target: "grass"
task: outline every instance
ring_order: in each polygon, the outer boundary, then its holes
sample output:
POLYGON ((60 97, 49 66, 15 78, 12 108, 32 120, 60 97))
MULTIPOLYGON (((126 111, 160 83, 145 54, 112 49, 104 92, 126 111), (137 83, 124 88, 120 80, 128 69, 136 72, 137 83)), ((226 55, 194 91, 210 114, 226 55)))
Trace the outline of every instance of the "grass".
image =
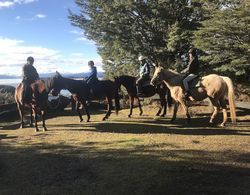
POLYGON ((249 185, 250 179, 249 169, 250 165, 249 144, 250 114, 248 110, 238 110, 239 120, 237 126, 227 125, 224 129, 207 125, 209 108, 202 106, 197 106, 191 109, 193 114, 193 121, 191 125, 186 125, 183 113, 179 113, 179 118, 175 124, 169 124, 169 118, 159 118, 152 115, 157 111, 152 107, 148 106, 144 108, 144 115, 140 117, 136 108, 131 119, 127 118, 128 110, 122 110, 118 116, 112 115, 108 121, 100 122, 103 115, 102 110, 92 116, 90 123, 79 124, 79 118, 68 110, 56 117, 52 114, 47 121, 48 132, 35 133, 33 128, 19 129, 17 121, 10 121, 0 124, 0 194, 246 194, 250 193, 249 185))

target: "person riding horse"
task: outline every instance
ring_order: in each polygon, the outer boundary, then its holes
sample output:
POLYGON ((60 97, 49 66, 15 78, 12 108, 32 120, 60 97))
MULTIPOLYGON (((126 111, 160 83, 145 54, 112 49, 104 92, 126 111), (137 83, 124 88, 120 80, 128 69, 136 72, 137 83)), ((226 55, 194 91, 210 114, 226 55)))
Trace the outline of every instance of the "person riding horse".
MULTIPOLYGON (((85 77, 85 82, 87 83, 89 87, 90 93, 93 97, 94 93, 94 89, 98 86, 96 86, 98 80, 97 73, 97 68, 95 66, 93 61, 92 60, 88 62, 88 65, 90 69, 89 73, 87 77, 86 79, 85 77)), ((91 97, 88 98, 91 99, 91 97)))
POLYGON ((139 77, 136 81, 136 87, 138 96, 142 95, 142 85, 145 81, 149 81, 150 79, 150 65, 153 66, 152 62, 146 59, 148 58, 144 56, 139 56, 138 61, 139 59, 140 63, 139 77))
POLYGON ((189 82, 197 77, 198 77, 199 71, 200 68, 197 54, 195 49, 193 48, 189 50, 189 62, 187 68, 186 68, 180 72, 186 74, 186 76, 183 81, 183 83, 185 91, 185 99, 187 99, 190 94, 189 93, 189 87, 188 82, 189 82))
POLYGON ((89 65, 90 70, 89 74, 85 81, 86 81, 89 86, 90 86, 98 80, 97 73, 97 68, 95 66, 93 61, 92 60, 88 62, 88 67, 89 65))
POLYGON ((39 79, 39 76, 35 67, 33 66, 34 62, 34 58, 30 56, 30 57, 27 58, 27 63, 23 66, 22 71, 22 77, 23 77, 22 81, 23 89, 22 98, 22 102, 25 103, 31 102, 32 98, 32 90, 30 85, 35 82, 35 81, 39 79))

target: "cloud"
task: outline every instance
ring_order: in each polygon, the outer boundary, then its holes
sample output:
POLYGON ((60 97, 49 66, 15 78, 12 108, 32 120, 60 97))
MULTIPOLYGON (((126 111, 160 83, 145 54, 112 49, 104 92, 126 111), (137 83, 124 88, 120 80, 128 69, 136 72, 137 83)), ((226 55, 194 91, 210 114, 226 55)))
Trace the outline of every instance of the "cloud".
POLYGON ((32 3, 37 1, 39 0, 4 0, 6 1, 1 1, 0 4, 0 9, 3 8, 9 8, 15 5, 20 4, 18 5, 32 3))
POLYGON ((41 18, 39 19, 43 18, 46 18, 47 16, 43 14, 37 14, 36 13, 35 18, 41 18))
MULTIPOLYGON (((6 74, 21 75, 21 66, 26 63, 27 56, 33 56, 35 59, 35 66, 39 73, 45 73, 58 71, 64 73, 76 73, 89 71, 88 70, 87 62, 90 60, 87 56, 86 58, 82 53, 73 53, 68 56, 63 56, 60 51, 40 46, 28 45, 22 40, 11 39, 7 38, 0 37, 0 70, 1 74, 6 74)), ((101 58, 93 59, 99 71, 102 70, 102 62, 101 58)))
POLYGON ((27 21, 33 21, 39 19, 43 19, 47 17, 47 15, 43 14, 37 14, 32 17, 30 18, 23 18, 20 16, 15 16, 17 17, 14 19, 18 20, 22 20, 20 19, 27 21))
POLYGON ((84 43, 92 45, 95 45, 95 42, 86 38, 84 35, 85 34, 81 31, 76 30, 73 30, 69 31, 70 33, 79 36, 74 40, 79 41, 84 42, 84 43))

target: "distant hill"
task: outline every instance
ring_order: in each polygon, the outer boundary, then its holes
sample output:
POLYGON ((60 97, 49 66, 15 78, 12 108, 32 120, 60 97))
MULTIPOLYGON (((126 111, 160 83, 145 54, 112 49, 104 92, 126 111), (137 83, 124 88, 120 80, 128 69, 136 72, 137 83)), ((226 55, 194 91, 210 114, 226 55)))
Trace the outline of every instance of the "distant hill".
MULTIPOLYGON (((84 72, 80 73, 66 73, 62 74, 62 76, 70 78, 84 78, 88 76, 88 73, 84 72)), ((16 79, 21 78, 21 76, 7 75, 0 75, 0 79, 16 79)), ((51 77, 56 74, 54 73, 43 73, 39 74, 40 78, 46 78, 51 77)), ((98 78, 103 78, 104 76, 104 72, 98 72, 98 78)))
POLYGON ((9 75, 0 75, 0 79, 14 79, 21 78, 19 76, 9 75))

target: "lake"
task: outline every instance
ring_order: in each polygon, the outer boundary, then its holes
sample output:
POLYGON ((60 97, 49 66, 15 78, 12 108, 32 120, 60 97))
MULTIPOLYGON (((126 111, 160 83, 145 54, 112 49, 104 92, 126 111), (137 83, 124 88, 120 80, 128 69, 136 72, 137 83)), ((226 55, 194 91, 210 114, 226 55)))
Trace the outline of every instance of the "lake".
POLYGON ((21 82, 21 78, 17 79, 0 79, 0 85, 10 85, 15 87, 21 82))

